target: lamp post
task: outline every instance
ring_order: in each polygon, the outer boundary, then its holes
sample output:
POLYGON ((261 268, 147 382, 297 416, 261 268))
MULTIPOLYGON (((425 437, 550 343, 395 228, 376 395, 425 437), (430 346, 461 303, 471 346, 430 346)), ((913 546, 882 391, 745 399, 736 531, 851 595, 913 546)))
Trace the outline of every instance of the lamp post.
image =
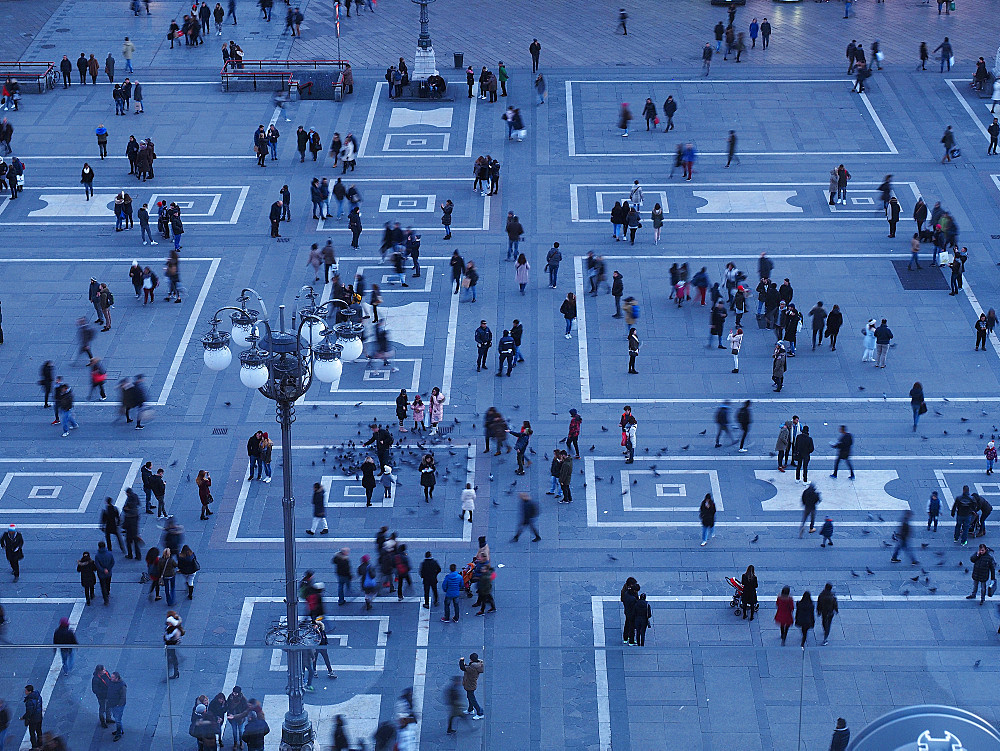
MULTIPOLYGON (((202 338, 205 366, 218 372, 228 367, 232 359, 229 341, 247 349, 240 354, 240 380, 245 386, 256 390, 276 403, 276 419, 281 427, 283 490, 282 502, 286 617, 286 631, 278 641, 290 645, 314 643, 315 631, 299 625, 297 613, 297 580, 295 566, 294 501, 292 482, 291 426, 295 419, 294 402, 307 393, 315 378, 327 383, 339 379, 342 369, 340 345, 328 341, 333 332, 325 320, 332 310, 332 305, 312 306, 300 312, 298 327, 293 312, 292 331, 285 331, 285 306, 279 306, 279 330, 272 330, 264 302, 254 289, 243 289, 239 299, 240 307, 224 306, 218 310, 210 321, 211 331, 202 338), (231 310, 232 333, 219 332, 220 314, 231 310), (247 303, 255 297, 261 310, 248 309, 247 303)), ((311 723, 303 704, 303 650, 287 650, 289 707, 282 724, 280 751, 313 751, 313 734, 311 723)))
POLYGON ((411 0, 420 6, 420 32, 415 56, 413 78, 415 80, 426 80, 429 76, 437 74, 435 53, 429 31, 428 4, 436 0, 411 0))

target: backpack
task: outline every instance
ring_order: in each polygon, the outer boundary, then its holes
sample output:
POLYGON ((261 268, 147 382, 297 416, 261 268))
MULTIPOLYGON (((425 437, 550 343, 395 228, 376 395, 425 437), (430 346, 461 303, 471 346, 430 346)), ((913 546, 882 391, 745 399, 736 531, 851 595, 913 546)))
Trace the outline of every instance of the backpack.
POLYGON ((640 316, 640 309, 638 305, 634 304, 631 309, 631 314, 634 320, 638 320, 640 316))
POLYGON ((113 293, 109 290, 108 293, 108 297, 109 305, 112 306, 115 304, 113 293))
POLYGON ((365 570, 362 585, 364 589, 373 589, 377 587, 377 581, 373 572, 373 568, 370 564, 365 570))

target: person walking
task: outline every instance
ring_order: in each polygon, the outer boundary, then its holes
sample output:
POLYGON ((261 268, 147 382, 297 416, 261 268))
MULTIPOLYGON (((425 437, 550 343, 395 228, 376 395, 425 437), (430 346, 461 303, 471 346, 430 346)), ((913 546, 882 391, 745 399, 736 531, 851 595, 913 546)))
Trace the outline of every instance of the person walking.
MULTIPOLYGON (((972 575, 974 586, 972 594, 968 595, 965 599, 975 599, 977 591, 981 588, 980 602, 982 606, 987 595, 988 581, 991 591, 996 585, 996 562, 992 555, 992 549, 981 543, 977 552, 969 560, 974 564, 972 575)), ((988 593, 992 596, 992 591, 988 593)))
POLYGON ((532 73, 538 73, 540 54, 542 48, 536 37, 529 46, 529 51, 532 61, 532 73))
POLYGON ((570 292, 560 306, 559 311, 563 316, 565 321, 565 339, 572 339, 571 331, 573 323, 577 316, 577 308, 576 297, 574 293, 570 292))
POLYGON ((530 265, 526 257, 522 252, 518 257, 515 263, 515 280, 519 287, 520 294, 523 296, 529 280, 530 265))
POLYGON ((325 504, 326 492, 321 482, 315 482, 313 488, 312 504, 313 506, 313 520, 311 529, 305 531, 312 536, 319 530, 323 534, 328 534, 329 530, 326 518, 325 504))
POLYGON ((124 554, 125 548, 120 531, 120 526, 121 516, 111 497, 107 497, 100 516, 100 528, 104 532, 107 548, 110 550, 112 546, 111 540, 113 536, 117 539, 120 551, 124 554))
POLYGON ((802 494, 801 501, 803 508, 802 518, 798 532, 800 538, 802 537, 806 520, 809 519, 809 533, 815 533, 815 528, 816 506, 820 503, 821 499, 820 495, 814 483, 810 483, 804 490, 802 494))
POLYGON ((969 529, 974 518, 974 511, 975 503, 970 494, 968 485, 964 485, 961 493, 954 500, 951 510, 951 516, 956 519, 954 534, 954 541, 959 542, 964 546, 967 544, 969 529))
POLYGON ((89 551, 84 551, 81 557, 77 562, 77 570, 80 575, 81 583, 85 596, 86 606, 90 605, 95 596, 95 588, 97 581, 97 568, 96 564, 91 557, 89 551))
POLYGON ((115 560, 113 555, 104 542, 98 542, 98 551, 94 559, 97 569, 96 574, 100 587, 104 604, 107 607, 110 603, 110 591, 115 560))
POLYGON ((66 645, 75 645, 79 643, 73 630, 70 626, 69 618, 63 617, 53 635, 52 644, 58 645, 62 664, 62 675, 69 675, 72 671, 74 660, 74 650, 66 645))
POLYGON ((13 574, 13 580, 16 584, 19 578, 19 565, 24 556, 23 550, 24 542, 22 534, 18 531, 15 524, 11 523, 8 529, 0 539, 0 547, 4 552, 13 574))
POLYGON ((538 506, 532 499, 528 493, 523 492, 519 494, 520 506, 520 523, 511 541, 517 542, 522 531, 527 528, 531 530, 534 534, 533 541, 538 542, 541 538, 535 524, 539 513, 538 506))
POLYGON ((421 563, 419 573, 423 586, 423 602, 422 607, 428 610, 431 606, 431 594, 433 594, 433 607, 438 607, 438 599, 437 578, 441 571, 440 565, 433 557, 431 551, 426 551, 424 559, 421 563))
POLYGON ((741 429, 741 437, 739 443, 738 452, 743 453, 748 452, 744 445, 752 422, 751 409, 751 400, 745 400, 737 411, 736 416, 737 422, 741 429))
POLYGON ((736 152, 736 148, 737 138, 734 130, 730 130, 727 139, 727 161, 724 168, 728 168, 735 158, 738 167, 740 164, 740 160, 736 152))
POLYGON ((909 392, 912 413, 913 415, 913 432, 916 432, 919 419, 921 415, 927 412, 922 385, 919 381, 914 383, 909 392))
POLYGON ((790 595, 790 587, 785 585, 776 601, 776 612, 773 620, 780 626, 781 645, 784 647, 788 632, 794 621, 793 613, 795 606, 794 600, 790 595))
POLYGON ((123 43, 122 49, 122 53, 126 63, 125 69, 127 73, 133 73, 134 71, 132 64, 132 60, 135 49, 134 43, 130 41, 129 37, 126 36, 123 43))
POLYGON ((796 605, 795 624, 802 630, 802 638, 800 646, 804 649, 806 642, 808 633, 815 625, 814 605, 809 591, 805 591, 796 605))
POLYGON ((987 347, 987 341, 989 334, 989 326, 985 312, 981 313, 978 319, 974 325, 976 336, 975 351, 979 351, 981 346, 983 352, 985 352, 987 347))
POLYGON ((829 476, 836 480, 840 462, 844 461, 850 471, 849 479, 854 480, 855 476, 853 466, 850 460, 850 457, 853 445, 853 436, 847 432, 845 425, 839 425, 839 437, 831 446, 837 450, 837 455, 834 466, 833 473, 829 476))
POLYGON ((944 154, 940 163, 951 162, 953 157, 953 153, 955 151, 955 137, 951 125, 948 125, 940 141, 944 147, 944 154))
POLYGON ((710 493, 705 495, 699 509, 699 515, 702 527, 702 541, 700 544, 703 548, 708 542, 714 535, 715 519, 717 508, 710 493))
POLYGON ((839 612, 837 599, 833 591, 833 583, 827 582, 823 590, 817 598, 816 605, 816 613, 820 616, 823 633, 823 646, 827 645, 834 616, 839 612))
POLYGON ((915 557, 913 553, 908 546, 911 530, 910 522, 912 517, 912 510, 906 509, 903 513, 901 518, 900 525, 894 537, 897 543, 893 551, 891 558, 891 562, 900 562, 899 553, 904 550, 910 557, 912 565, 917 565, 919 562, 915 557))
POLYGON ((176 570, 184 577, 187 590, 187 599, 192 601, 194 592, 194 587, 197 574, 201 567, 193 550, 187 545, 183 545, 176 558, 176 570))

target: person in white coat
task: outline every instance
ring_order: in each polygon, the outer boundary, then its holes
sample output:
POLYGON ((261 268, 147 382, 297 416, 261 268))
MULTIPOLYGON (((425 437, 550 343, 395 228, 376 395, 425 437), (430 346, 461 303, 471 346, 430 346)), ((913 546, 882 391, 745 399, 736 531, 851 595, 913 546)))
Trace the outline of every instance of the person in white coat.
POLYGON ((471 483, 467 483, 465 488, 462 492, 461 497, 461 511, 460 518, 464 521, 466 512, 468 512, 468 519, 471 524, 475 508, 476 493, 471 483))
POLYGON ((862 331, 864 350, 861 362, 875 361, 875 335, 876 321, 873 319, 868 322, 866 326, 862 331))
POLYGON ((997 104, 1000 99, 1000 77, 994 80, 991 98, 992 102, 991 113, 995 113, 995 108, 997 104))
POLYGON ((727 339, 729 343, 734 362, 733 374, 739 373, 739 352, 742 344, 743 332, 742 328, 736 326, 730 333, 727 339))

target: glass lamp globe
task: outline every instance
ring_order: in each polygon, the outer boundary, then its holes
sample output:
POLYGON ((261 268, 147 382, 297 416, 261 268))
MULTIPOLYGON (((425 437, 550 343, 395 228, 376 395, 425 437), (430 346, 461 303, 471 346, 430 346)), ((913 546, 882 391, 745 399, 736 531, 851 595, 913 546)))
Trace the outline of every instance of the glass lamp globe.
POLYGON ((351 361, 355 360, 361 356, 363 352, 363 345, 361 339, 357 337, 352 337, 345 339, 338 339, 338 343, 342 348, 342 358, 347 361, 351 361))
POLYGON ((210 370, 219 371, 226 369, 230 364, 232 360, 232 353, 228 346, 223 346, 219 347, 206 347, 204 351, 204 360, 205 364, 210 370))
POLYGON ((247 387, 251 389, 257 389, 261 388, 267 383, 268 377, 268 372, 267 367, 263 364, 251 364, 243 363, 240 374, 241 382, 247 387))
POLYGON ((237 346, 246 347, 250 345, 249 338, 252 334, 254 327, 251 322, 235 321, 232 330, 232 340, 237 346))
POLYGON ((324 359, 317 358, 313 366, 313 372, 317 379, 325 383, 331 383, 338 380, 341 376, 342 372, 342 360, 336 358, 324 359))
POLYGON ((309 321, 303 327, 303 333, 310 346, 316 347, 324 338, 324 331, 326 327, 325 323, 315 322, 309 321))

